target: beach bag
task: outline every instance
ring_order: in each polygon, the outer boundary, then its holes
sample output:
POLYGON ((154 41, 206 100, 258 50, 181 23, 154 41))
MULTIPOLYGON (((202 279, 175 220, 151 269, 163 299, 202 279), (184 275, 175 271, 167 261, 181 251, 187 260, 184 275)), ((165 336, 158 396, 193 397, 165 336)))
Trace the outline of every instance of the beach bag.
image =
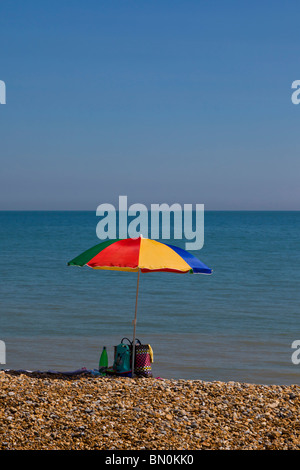
POLYGON ((141 344, 139 340, 137 340, 137 344, 135 346, 135 360, 134 365, 135 373, 137 376, 148 377, 152 377, 152 371, 151 364, 153 361, 153 354, 151 346, 148 344, 145 345, 141 344))
MULTIPOLYGON (((136 376, 147 377, 152 377, 152 369, 151 364, 153 361, 153 352, 151 347, 149 344, 143 345, 140 340, 136 339, 135 351, 134 372, 136 376)), ((132 369, 132 357, 133 345, 131 341, 127 338, 123 338, 120 344, 124 346, 124 341, 127 340, 129 344, 128 345, 130 352, 130 369, 132 369)), ((115 356, 116 358, 118 345, 115 349, 115 356)))
POLYGON ((126 374, 130 372, 131 370, 131 353, 130 346, 121 342, 118 346, 115 347, 115 354, 113 366, 113 370, 118 374, 126 374))

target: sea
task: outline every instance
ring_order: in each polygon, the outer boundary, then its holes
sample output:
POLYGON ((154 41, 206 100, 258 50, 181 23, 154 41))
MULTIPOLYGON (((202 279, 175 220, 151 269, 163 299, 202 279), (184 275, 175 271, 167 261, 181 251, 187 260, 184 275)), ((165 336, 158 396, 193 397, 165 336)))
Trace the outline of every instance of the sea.
MULTIPOLYGON (((254 383, 281 385, 300 384, 300 212, 260 211, 204 211, 204 244, 201 250, 191 252, 213 270, 213 275, 164 273, 146 273, 140 275, 136 335, 142 344, 150 344, 153 351, 152 375, 156 378, 254 383)), ((99 219, 94 211, 0 211, 0 278, 0 338, 2 350, 2 369, 72 372, 79 369, 97 370, 102 349, 107 347, 109 366, 113 364, 115 346, 125 337, 132 341, 137 282, 137 273, 105 271, 67 265, 68 261, 92 246, 102 241, 97 237, 96 228, 99 219)), ((186 240, 173 239, 161 240, 184 248, 186 240)))

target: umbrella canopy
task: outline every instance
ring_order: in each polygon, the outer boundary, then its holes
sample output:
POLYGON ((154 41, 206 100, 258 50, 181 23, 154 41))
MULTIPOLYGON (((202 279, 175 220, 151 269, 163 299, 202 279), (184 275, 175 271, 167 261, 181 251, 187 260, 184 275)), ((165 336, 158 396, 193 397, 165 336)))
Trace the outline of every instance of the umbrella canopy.
POLYGON ((70 266, 88 266, 93 269, 138 272, 136 296, 135 315, 133 323, 134 327, 133 340, 132 369, 132 377, 134 374, 134 366, 137 310, 138 294, 140 273, 159 272, 192 273, 212 274, 212 270, 197 258, 185 250, 178 247, 153 240, 140 237, 139 238, 117 239, 109 240, 98 244, 87 250, 67 263, 70 266))
POLYGON ((82 266, 86 265, 94 269, 112 270, 138 272, 151 272, 158 271, 184 273, 196 273, 211 274, 212 270, 190 253, 178 247, 159 242, 155 240, 138 237, 140 238, 110 240, 100 243, 84 252, 69 262, 68 265, 78 266, 82 266))

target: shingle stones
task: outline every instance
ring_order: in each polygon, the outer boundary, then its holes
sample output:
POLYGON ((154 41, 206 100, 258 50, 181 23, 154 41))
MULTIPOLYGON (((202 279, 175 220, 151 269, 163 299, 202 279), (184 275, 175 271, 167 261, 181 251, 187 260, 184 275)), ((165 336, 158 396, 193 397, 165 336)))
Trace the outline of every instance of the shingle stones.
POLYGON ((77 450, 111 449, 124 450, 148 449, 153 450, 247 449, 300 450, 300 389, 299 385, 283 386, 271 386, 232 382, 206 382, 199 380, 163 380, 152 378, 133 378, 78 376, 59 376, 43 374, 29 374, 0 371, 0 450, 6 450, 77 450))

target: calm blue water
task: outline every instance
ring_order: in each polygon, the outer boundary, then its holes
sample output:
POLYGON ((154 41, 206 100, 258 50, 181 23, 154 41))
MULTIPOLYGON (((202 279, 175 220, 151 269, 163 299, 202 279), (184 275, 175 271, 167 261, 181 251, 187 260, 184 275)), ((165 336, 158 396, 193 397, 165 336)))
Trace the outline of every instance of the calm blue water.
MULTIPOLYGON (((300 212, 205 212, 205 246, 198 252, 192 252, 214 270, 213 276, 165 273, 142 274, 140 281, 137 336, 143 343, 150 343, 154 351, 153 373, 156 377, 253 382, 269 384, 300 383, 300 366, 291 362, 291 343, 300 337, 300 212)), ((99 220, 94 212, 0 212, 1 281, 0 286, 0 339, 6 343, 6 364, 0 367, 14 369, 73 370, 83 367, 96 369, 103 344, 107 346, 110 363, 113 358, 113 346, 119 343, 122 337, 132 337, 137 274, 103 271, 66 266, 69 260, 100 241, 96 235, 96 226, 99 220)), ((169 241, 183 247, 183 241, 169 241)))

